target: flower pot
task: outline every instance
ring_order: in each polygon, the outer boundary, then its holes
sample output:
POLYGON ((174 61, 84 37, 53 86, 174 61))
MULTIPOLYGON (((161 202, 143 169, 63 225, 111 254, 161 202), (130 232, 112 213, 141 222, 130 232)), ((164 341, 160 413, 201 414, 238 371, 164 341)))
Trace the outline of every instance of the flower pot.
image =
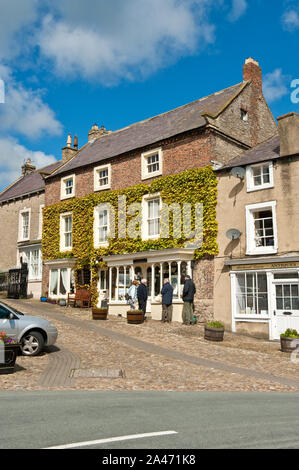
POLYGON ((92 310, 92 316, 93 320, 107 320, 108 310, 108 308, 97 308, 93 307, 92 310))
POLYGON ((292 353, 296 348, 299 344, 299 338, 286 337, 282 336, 280 337, 281 347, 281 351, 284 352, 292 353))
POLYGON ((47 297, 45 297, 41 296, 40 299, 41 302, 47 302, 47 297))
MULTIPOLYGON (((20 349, 20 344, 18 343, 14 343, 16 344, 4 344, 4 363, 0 363, 0 374, 9 374, 14 372, 15 368, 15 364, 17 355, 20 349)), ((1 354, 2 352, 2 349, 0 349, 1 354)), ((0 361, 1 359, 1 355, 0 356, 0 361)), ((1 347, 2 348, 2 344, 1 347)))
POLYGON ((132 324, 142 324, 144 321, 143 311, 139 310, 131 310, 127 311, 127 323, 132 324))
POLYGON ((56 300, 54 299, 49 299, 48 297, 47 302, 47 303, 54 304, 56 304, 56 300))
POLYGON ((224 328, 220 328, 210 327, 205 325, 205 328, 204 337, 206 340, 219 342, 223 341, 224 337, 224 328))
POLYGON ((67 303, 65 299, 60 299, 59 301, 59 305, 62 306, 66 306, 67 303))

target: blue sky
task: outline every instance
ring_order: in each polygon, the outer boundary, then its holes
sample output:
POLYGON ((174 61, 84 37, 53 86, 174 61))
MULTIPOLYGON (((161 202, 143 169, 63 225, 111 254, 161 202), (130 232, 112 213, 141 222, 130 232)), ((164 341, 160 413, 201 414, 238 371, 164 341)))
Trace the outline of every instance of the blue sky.
POLYGON ((0 77, 5 83, 5 103, 0 103, 0 190, 20 175, 20 167, 28 157, 39 167, 61 158, 61 147, 65 145, 68 132, 79 137, 79 147, 85 144, 89 130, 94 122, 114 130, 169 110, 242 81, 242 67, 246 58, 251 56, 259 61, 263 71, 265 96, 275 117, 290 111, 299 112, 299 104, 291 102, 291 81, 298 78, 299 0, 175 0, 25 0, 0 0, 0 77))

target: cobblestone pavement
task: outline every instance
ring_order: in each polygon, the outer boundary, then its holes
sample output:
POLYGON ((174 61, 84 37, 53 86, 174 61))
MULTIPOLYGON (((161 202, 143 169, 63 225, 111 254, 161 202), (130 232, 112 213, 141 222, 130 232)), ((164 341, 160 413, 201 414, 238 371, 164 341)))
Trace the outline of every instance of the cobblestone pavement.
POLYGON ((57 326, 59 333, 57 344, 38 357, 30 358, 19 356, 17 360, 17 370, 13 375, 0 375, 0 389, 12 390, 69 389, 94 390, 106 390, 217 391, 299 391, 299 364, 291 363, 289 354, 281 353, 279 342, 270 342, 249 337, 225 333, 224 343, 217 344, 205 341, 203 337, 203 329, 202 325, 185 326, 178 323, 166 324, 150 320, 141 325, 128 325, 126 319, 110 316, 107 321, 92 321, 90 310, 67 308, 31 301, 6 301, 21 310, 48 318, 57 326), (115 378, 88 376, 93 374, 84 373, 85 377, 61 377, 67 363, 72 368, 90 370, 106 369, 113 370, 122 369, 124 376, 115 378), (59 380, 47 378, 56 368, 60 370, 59 380), (211 361, 215 363, 215 367, 203 365, 199 361, 211 361), (267 380, 267 375, 276 376, 271 380, 267 380), (239 373, 239 368, 246 369, 245 373, 239 373), (69 354, 66 360, 64 350, 69 354), (159 347, 166 351, 161 354, 159 347))

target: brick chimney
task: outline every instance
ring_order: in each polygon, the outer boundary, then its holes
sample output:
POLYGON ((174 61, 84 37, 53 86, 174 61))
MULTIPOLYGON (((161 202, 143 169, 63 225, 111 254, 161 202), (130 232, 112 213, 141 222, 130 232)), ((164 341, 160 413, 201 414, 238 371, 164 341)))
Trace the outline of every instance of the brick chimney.
POLYGON ((95 139, 97 139, 111 133, 111 131, 107 131, 103 125, 102 125, 100 129, 95 122, 88 134, 88 140, 89 142, 95 139))
POLYGON ((251 81, 258 91, 258 92, 262 94, 262 71, 260 65, 259 67, 259 63, 252 58, 247 58, 243 67, 243 80, 246 81, 251 81))
POLYGON ((74 139, 74 144, 72 148, 72 139, 71 134, 69 134, 67 140, 67 144, 66 146, 62 148, 62 162, 64 163, 71 159, 78 151, 78 140, 77 135, 74 139))
POLYGON ((28 158, 26 162, 23 164, 22 169, 22 176, 25 176, 31 173, 36 170, 36 167, 31 163, 31 159, 28 158))
POLYGON ((280 156, 291 156, 299 153, 299 114, 292 112, 285 115, 281 116, 277 118, 278 122, 278 128, 280 139, 280 156))

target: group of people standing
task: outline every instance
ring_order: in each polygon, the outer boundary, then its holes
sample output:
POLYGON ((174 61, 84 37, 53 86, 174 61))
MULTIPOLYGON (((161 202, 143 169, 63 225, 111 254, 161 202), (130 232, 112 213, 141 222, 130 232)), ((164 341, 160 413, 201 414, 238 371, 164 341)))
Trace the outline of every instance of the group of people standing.
MULTIPOLYGON (((138 307, 143 313, 144 320, 146 320, 146 306, 148 297, 147 284, 147 279, 141 279, 141 281, 133 280, 130 288, 127 294, 127 301, 131 308, 135 309, 138 300, 138 307)), ((193 324, 194 308, 193 306, 194 302, 194 296, 196 292, 196 288, 194 283, 189 275, 186 274, 182 296, 182 299, 184 303, 182 317, 184 324, 188 325, 193 324)), ((162 299, 162 322, 171 322, 172 320, 173 286, 170 284, 169 279, 164 279, 163 286, 161 291, 162 299)))

